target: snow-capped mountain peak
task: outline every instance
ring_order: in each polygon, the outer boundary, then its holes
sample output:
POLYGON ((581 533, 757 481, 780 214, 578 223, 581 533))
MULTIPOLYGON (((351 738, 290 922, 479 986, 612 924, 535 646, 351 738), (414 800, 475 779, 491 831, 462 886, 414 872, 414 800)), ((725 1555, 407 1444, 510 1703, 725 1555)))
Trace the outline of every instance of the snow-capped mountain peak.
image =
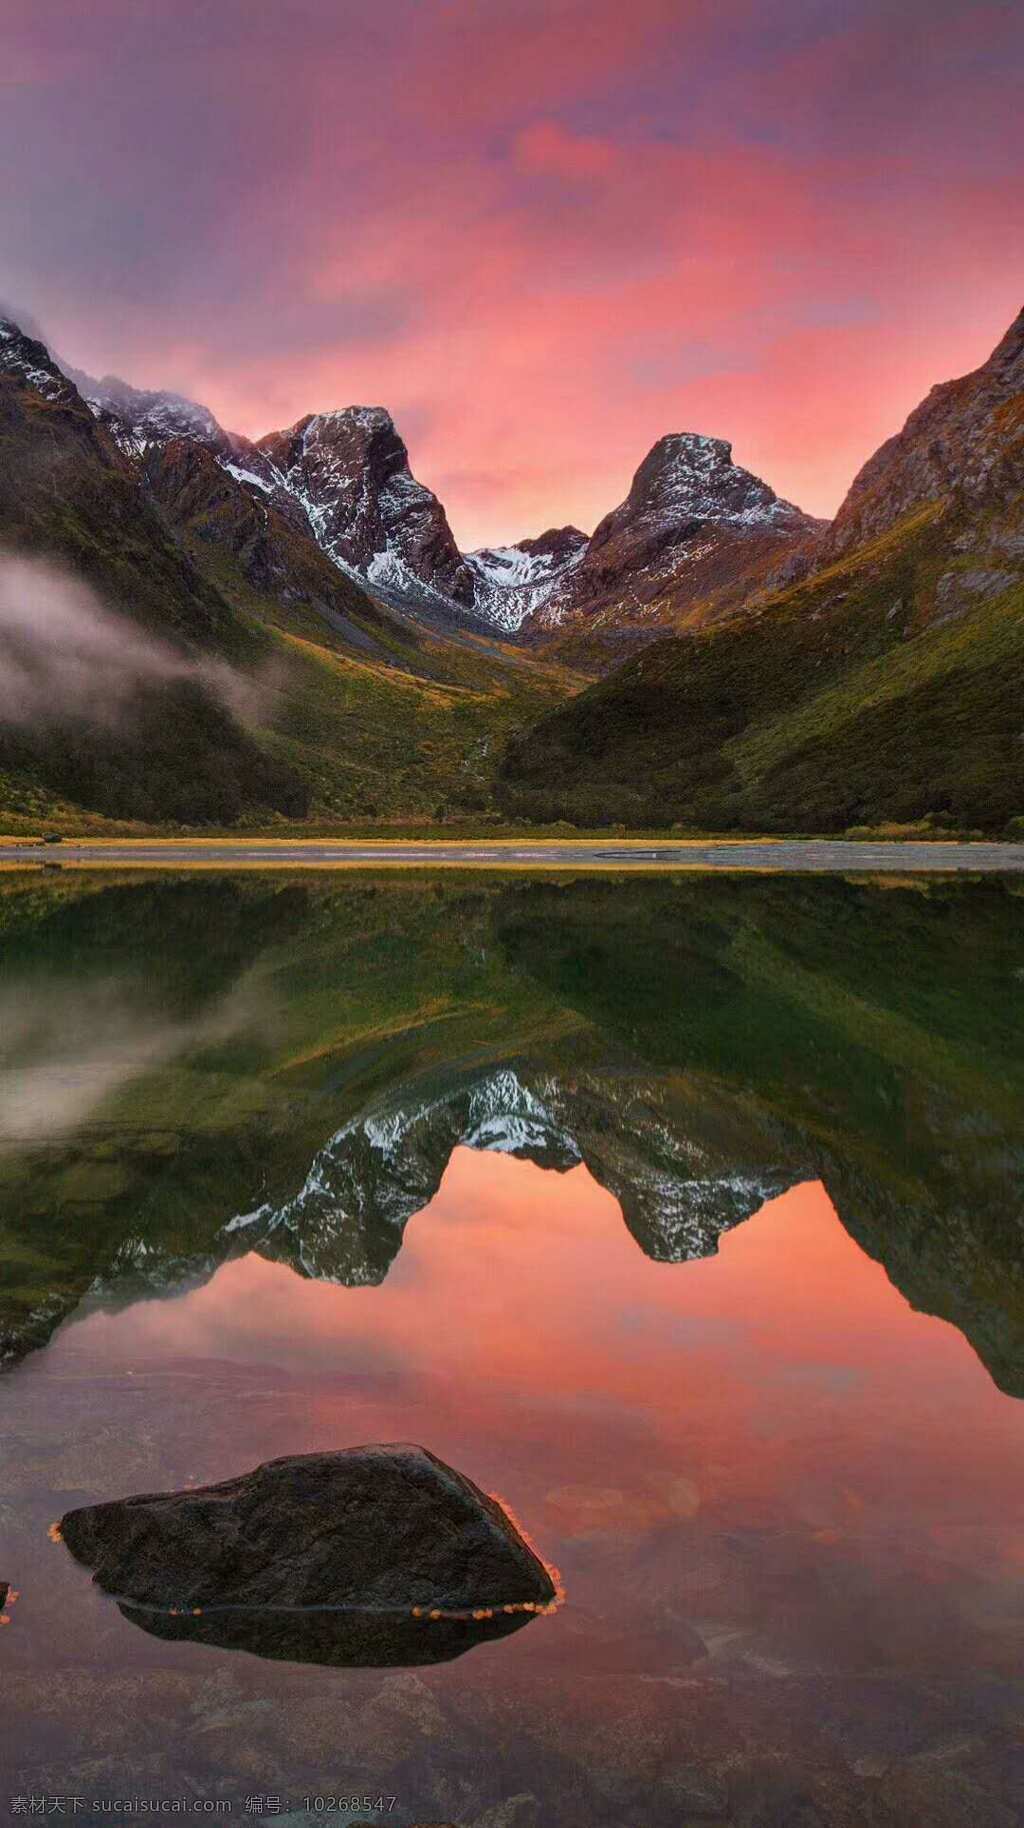
POLYGON ((595 546, 612 537, 627 518, 634 522, 663 516, 676 525, 692 519, 742 527, 805 527, 808 519, 799 509, 777 497, 768 484, 733 461, 731 444, 725 440, 690 432, 669 434, 658 440, 636 472, 627 500, 604 521, 593 536, 595 546))
POLYGON ((280 485, 294 495, 304 507, 315 537, 335 563, 397 600, 425 598, 471 605, 473 594, 473 576, 455 541, 438 498, 411 474, 408 453, 389 412, 381 407, 352 406, 306 416, 289 430, 264 436, 253 449, 269 464, 280 485))
POLYGON ((506 1064, 479 1075, 453 1073, 415 1095, 371 1106, 347 1122, 316 1155, 298 1192, 282 1204, 267 1203, 229 1219, 221 1235, 294 1263, 306 1275, 353 1286, 381 1282, 400 1249, 406 1222, 433 1199, 454 1149, 459 1146, 514 1155, 560 1173, 582 1164, 619 1200, 627 1224, 648 1256, 675 1263, 714 1252, 722 1231, 742 1221, 786 1184, 774 1171, 717 1171, 696 1139, 676 1132, 661 1110, 661 1090, 655 1083, 587 1074, 567 1085, 556 1075, 506 1064))
POLYGON ((792 504, 780 499, 765 482, 733 461, 731 444, 722 439, 685 431, 659 438, 635 473, 627 498, 601 521, 568 578, 538 610, 542 628, 585 625, 590 636, 604 628, 610 657, 620 657, 624 641, 643 642, 684 621, 712 597, 728 606, 742 601, 763 562, 816 533, 819 525, 792 504))

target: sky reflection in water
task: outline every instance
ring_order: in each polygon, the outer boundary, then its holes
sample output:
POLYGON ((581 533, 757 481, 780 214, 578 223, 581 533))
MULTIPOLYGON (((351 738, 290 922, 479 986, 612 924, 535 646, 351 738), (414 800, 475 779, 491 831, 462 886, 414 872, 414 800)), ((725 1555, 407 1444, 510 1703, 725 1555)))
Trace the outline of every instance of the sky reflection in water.
MULTIPOLYGON (((1 1575, 21 1590, 0 1641, 4 1687, 0 1791, 229 1797, 351 1790, 396 1793, 395 1823, 456 1822, 463 1828, 680 1828, 680 1824, 1010 1828, 1023 1790, 1024 1404, 996 1386, 1020 1384, 1011 1252, 1018 1121, 1004 985, 1018 955, 1016 906, 995 887, 955 901, 824 886, 550 892, 325 898, 175 887, 57 909, 103 999, 111 957, 134 935, 140 985, 156 938, 181 929, 135 1025, 62 1024, 42 941, 1 987, 25 1015, 11 1061, 73 1084, 89 1123, 44 1097, 5 1155, 8 1294, 24 1357, 0 1383, 4 1444, 1 1575), (327 1669, 151 1637, 120 1614, 46 1530, 76 1503, 223 1479, 274 1456, 387 1439, 420 1441, 507 1501, 568 1587, 564 1610, 448 1664, 411 1670, 327 1669), (348 1125, 339 1190, 375 1188, 348 1271, 384 1278, 358 1287, 299 1275, 284 1233, 222 1233, 272 1170, 289 1199, 340 1122, 348 1125), (557 1113, 594 1167, 554 1168, 457 1145, 465 1073, 479 1086, 506 1060, 557 1113), (653 1261, 678 1235, 651 1231, 651 1189, 735 1172, 796 1182, 743 1223, 723 1204, 692 1261, 653 1261), (429 1113, 388 1166, 366 1154, 363 1115, 380 1124, 396 1102, 429 1113), (38 1259, 60 1302, 35 1340, 25 1331, 38 1259), (913 1310, 890 1277, 974 1331, 913 1310), (209 967, 193 936, 214 920, 225 940, 209 967), (598 1170, 633 1200, 635 1236, 598 1170), (850 1235, 859 1227, 890 1273, 850 1235)), ((304 1207, 308 1247, 328 1254, 332 1222, 304 1207)))
MULTIPOLYGON (((417 1692, 441 1691, 436 1732, 445 1738, 445 1704, 470 1711, 503 1686, 523 1682, 522 1745, 495 1753, 505 1784, 523 1781, 540 1697, 568 1722, 580 1707, 607 1732, 641 1680, 649 1730, 679 1736, 663 1709, 681 1683, 790 1685, 791 1728, 815 1729, 814 1683, 896 1679, 901 1696, 957 1668, 990 1681, 1015 1673, 1024 1559, 1024 1408, 998 1392, 962 1335, 943 1321, 916 1314, 844 1231, 819 1183, 797 1186, 723 1238, 718 1258, 676 1266, 649 1262, 626 1231, 617 1204, 581 1167, 559 1175, 511 1158, 458 1149, 433 1203, 409 1224, 404 1249, 381 1288, 353 1290, 311 1281, 253 1255, 223 1265, 203 1287, 74 1321, 19 1373, 14 1412, 40 1446, 36 1493, 59 1512, 84 1492, 104 1495, 222 1478, 271 1456, 382 1439, 419 1439, 509 1501, 568 1584, 568 1608, 506 1643, 480 1648, 450 1670, 416 1672, 417 1692)), ((143 1680, 144 1705, 164 1707, 161 1667, 206 1695, 218 1665, 231 1697, 230 1717, 300 1679, 243 1656, 148 1641, 89 1588, 87 1577, 42 1539, 19 1542, 22 1595, 5 1649, 15 1672, 49 1664, 55 1639, 79 1674, 116 1667, 143 1680)), ((891 1694, 857 1723, 859 1757, 885 1765, 892 1754, 891 1694)), ((305 1684, 324 1682, 337 1694, 338 1672, 303 1672, 305 1684)), ((299 1736, 288 1757, 315 1782, 299 1736)), ((345 1676, 358 1693, 378 1675, 345 1676)), ((31 1733, 47 1740, 54 1710, 31 1733)))

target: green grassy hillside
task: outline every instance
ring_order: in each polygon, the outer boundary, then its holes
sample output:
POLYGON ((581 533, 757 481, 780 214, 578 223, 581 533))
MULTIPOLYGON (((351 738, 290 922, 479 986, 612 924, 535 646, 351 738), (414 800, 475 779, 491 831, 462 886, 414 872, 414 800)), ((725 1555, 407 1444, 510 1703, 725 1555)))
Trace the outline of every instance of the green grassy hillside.
POLYGON ((876 540, 785 591, 766 594, 735 622, 659 644, 512 742, 503 765, 501 794, 506 808, 531 817, 777 831, 835 831, 862 824, 921 821, 999 832, 1024 809, 1024 749, 1020 709, 1024 662, 1024 564, 1004 547, 988 551, 1002 531, 930 506, 910 514, 876 540))

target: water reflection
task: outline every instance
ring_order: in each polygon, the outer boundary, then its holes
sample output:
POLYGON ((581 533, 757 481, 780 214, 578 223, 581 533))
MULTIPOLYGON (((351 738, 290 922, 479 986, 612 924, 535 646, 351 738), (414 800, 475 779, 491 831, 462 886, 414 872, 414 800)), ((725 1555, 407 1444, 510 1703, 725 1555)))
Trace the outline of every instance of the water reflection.
POLYGON ((117 1093, 199 1045, 225 1042, 265 1018, 266 1012, 237 995, 226 995, 190 1021, 168 1021, 161 1010, 146 1007, 144 980, 134 983, 113 975, 88 984, 58 977, 39 984, 18 983, 0 992, 0 1034, 3 1038, 0 1071, 0 1148, 14 1149, 57 1142, 90 1120, 117 1093))
POLYGON ((17 1015, 0 1040, 10 1085, 43 1088, 6 1119, 0 1163, 0 1326, 13 1369, 4 1381, 3 1567, 22 1593, 2 1640, 10 1788, 123 1794, 126 1770, 156 1787, 243 1799, 250 1790, 371 1789, 400 1794, 399 1825, 448 1820, 469 1828, 804 1824, 1013 1823, 1020 1789, 1024 1567, 1023 1408, 1024 1323, 1020 897, 1006 885, 743 881, 593 883, 232 879, 99 885, 70 879, 0 892, 0 1000, 17 1015), (506 1500, 565 1578, 570 1601, 558 1616, 434 1669, 317 1668, 212 1642, 165 1641, 120 1614, 45 1536, 52 1519, 90 1499, 218 1481, 277 1454, 417 1438, 506 1500))
POLYGON ((343 1614, 325 1609, 289 1612, 271 1608, 179 1614, 120 1603, 121 1616, 159 1640, 209 1646, 275 1660, 333 1668, 419 1668, 451 1661, 482 1645, 489 1644, 535 1622, 530 1614, 495 1614, 485 1619, 441 1619, 426 1626, 402 1612, 379 1617, 368 1611, 343 1614))
POLYGON ((10 1382, 15 1507, 31 1524, 15 1534, 20 1612, 7 1639, 22 1759, 60 1756, 79 1772, 81 1742, 187 1772, 199 1786, 227 1773, 238 1787, 252 1746, 295 1781, 323 1781, 320 1716, 309 1670, 252 1659, 211 1643, 159 1642, 126 1620, 45 1537, 46 1515, 99 1496, 224 1478, 266 1457, 378 1439, 419 1438, 506 1499, 564 1574, 569 1600, 562 1613, 442 1669, 388 1678, 398 1689, 372 1689, 373 1671, 333 1672, 348 1685, 323 1705, 363 1719, 375 1783, 397 1785, 396 1766, 413 1786, 408 1822, 436 1818, 439 1774, 489 1751, 474 1791, 476 1815, 503 1795, 537 1794, 569 1824, 611 1824, 638 1783, 653 1828, 674 1823, 680 1782, 727 1800, 736 1755, 756 1791, 768 1762, 801 1795, 914 1785, 938 1808, 952 1769, 1000 1795, 999 1749, 1024 1637, 1024 1409, 998 1392, 956 1329, 914 1312, 843 1228, 820 1184, 794 1188, 722 1238, 718 1257, 674 1270, 645 1258, 623 1226, 617 1202, 579 1165, 564 1174, 460 1147, 381 1288, 349 1288, 310 1280, 252 1253, 220 1267, 201 1288, 77 1320, 10 1382), (142 1713, 131 1733, 106 1713, 128 1684, 142 1713), (643 1742, 640 1762, 618 1742, 623 1717, 643 1742))
POLYGON ((1002 1387, 1024 1395, 1024 1273, 1021 1268, 1024 1078, 1018 1037, 1024 951, 1018 894, 1002 883, 894 886, 766 880, 438 886, 226 878, 6 891, 0 997, 18 1014, 0 1043, 8 1098, 0 1163, 1 1350, 11 1360, 43 1341, 83 1297, 111 1302, 208 1276, 219 1261, 252 1247, 318 1278, 380 1282, 400 1249, 405 1222, 433 1196, 454 1146, 498 1147, 561 1169, 582 1160, 619 1201, 625 1222, 647 1255, 674 1262, 715 1250, 719 1236, 773 1194, 809 1176, 824 1179, 846 1225, 915 1304, 960 1324, 1002 1387))

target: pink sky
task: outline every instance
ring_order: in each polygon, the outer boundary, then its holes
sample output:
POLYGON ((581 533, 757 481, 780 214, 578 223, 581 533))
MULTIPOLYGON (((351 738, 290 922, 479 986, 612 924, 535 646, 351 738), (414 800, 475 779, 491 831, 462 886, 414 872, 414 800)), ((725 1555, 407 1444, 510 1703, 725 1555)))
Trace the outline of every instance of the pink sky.
POLYGON ((2 302, 35 320, 59 354, 83 367, 198 396, 231 428, 257 435, 315 410, 354 403, 388 405, 409 445, 415 472, 441 495, 463 545, 524 536, 572 520, 587 529, 622 496, 645 451, 665 431, 696 430, 731 439, 736 457, 812 512, 832 513, 856 469, 932 384, 983 361, 1021 305, 1024 22, 1018 5, 982 0, 632 0, 396 0, 384 10, 350 0, 217 0, 6 1, 0 21, 2 302))

